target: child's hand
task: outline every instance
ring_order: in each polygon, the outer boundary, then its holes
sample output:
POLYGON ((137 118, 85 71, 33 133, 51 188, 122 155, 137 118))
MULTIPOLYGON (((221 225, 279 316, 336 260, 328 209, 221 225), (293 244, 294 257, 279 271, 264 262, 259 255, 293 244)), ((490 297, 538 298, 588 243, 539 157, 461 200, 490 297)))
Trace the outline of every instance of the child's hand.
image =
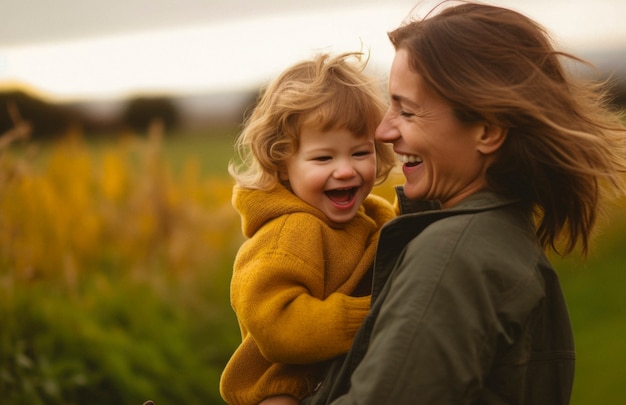
POLYGON ((259 405, 298 405, 299 401, 293 397, 286 395, 276 395, 278 396, 274 396, 264 399, 261 403, 260 401, 259 405))

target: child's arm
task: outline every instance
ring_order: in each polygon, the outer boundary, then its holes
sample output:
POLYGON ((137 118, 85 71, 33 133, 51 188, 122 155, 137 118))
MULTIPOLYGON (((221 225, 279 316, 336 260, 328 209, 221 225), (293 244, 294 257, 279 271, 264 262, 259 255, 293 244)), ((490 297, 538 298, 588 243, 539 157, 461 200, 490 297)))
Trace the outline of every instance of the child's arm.
POLYGON ((345 353, 349 350, 355 334, 369 310, 370 297, 353 297, 338 293, 332 293, 325 298, 323 243, 314 231, 303 232, 301 228, 293 229, 295 234, 287 235, 285 231, 288 227, 281 227, 278 238, 259 246, 250 245, 248 250, 241 251, 235 264, 236 268, 231 285, 231 301, 243 330, 252 336, 262 355, 270 362, 294 364, 307 364, 321 362, 345 353))
POLYGON ((241 294, 237 312, 239 320, 253 337, 261 353, 268 361, 276 363, 301 364, 315 363, 327 360, 347 352, 358 329, 369 311, 370 303, 370 296, 360 297, 353 297, 338 293, 331 294, 328 298, 321 300, 310 295, 302 285, 286 286, 283 282, 281 288, 271 288, 269 279, 267 284, 257 283, 258 289, 248 296, 257 298, 251 300, 245 300, 246 294, 241 294))

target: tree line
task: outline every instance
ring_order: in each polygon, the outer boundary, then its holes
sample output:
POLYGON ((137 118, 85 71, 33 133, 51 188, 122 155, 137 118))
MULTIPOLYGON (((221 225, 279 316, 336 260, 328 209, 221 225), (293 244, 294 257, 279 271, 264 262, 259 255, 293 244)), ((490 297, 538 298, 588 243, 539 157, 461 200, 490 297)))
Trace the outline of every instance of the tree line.
POLYGON ((79 128, 86 134, 95 134, 125 131, 130 131, 141 134, 147 131, 149 126, 157 119, 163 127, 167 133, 177 129, 180 124, 180 111, 174 100, 166 96, 140 97, 132 98, 126 101, 120 113, 113 120, 104 120, 95 115, 89 114, 77 106, 50 102, 20 90, 0 93, 0 134, 4 134, 16 125, 16 120, 22 120, 30 124, 33 137, 38 138, 52 139, 63 135, 73 128, 79 128), (14 116, 19 113, 19 117, 14 116))

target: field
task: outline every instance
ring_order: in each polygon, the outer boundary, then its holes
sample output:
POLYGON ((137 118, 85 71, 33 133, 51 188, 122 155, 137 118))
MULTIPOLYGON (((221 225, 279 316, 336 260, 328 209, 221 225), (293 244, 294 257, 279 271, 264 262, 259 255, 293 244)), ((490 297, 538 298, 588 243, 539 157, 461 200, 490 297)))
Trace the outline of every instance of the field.
MULTIPOLYGON (((55 144, 19 143, 0 149, 0 404, 139 404, 150 398, 161 404, 221 404, 217 386, 220 372, 238 340, 238 329, 228 302, 228 286, 233 256, 242 240, 237 216, 230 205, 231 182, 225 170, 231 151, 234 129, 162 138, 158 133, 147 137, 123 136, 111 141, 86 142, 77 134, 55 144)), ((622 200, 598 237, 589 258, 554 259, 565 289, 575 331, 578 357, 573 404, 626 404, 624 381, 626 365, 626 316, 625 271, 626 212, 622 200)), ((390 198, 390 188, 387 184, 376 191, 390 198)))

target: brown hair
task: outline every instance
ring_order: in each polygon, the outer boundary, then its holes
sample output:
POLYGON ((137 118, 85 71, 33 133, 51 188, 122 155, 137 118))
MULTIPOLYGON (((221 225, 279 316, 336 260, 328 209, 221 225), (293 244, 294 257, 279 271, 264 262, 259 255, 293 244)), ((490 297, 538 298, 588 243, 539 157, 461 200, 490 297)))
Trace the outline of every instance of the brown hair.
POLYGON ((584 62, 577 57, 555 50, 545 29, 520 13, 504 8, 468 2, 446 8, 436 14, 417 21, 410 21, 388 34, 396 50, 405 49, 409 52, 411 69, 423 76, 428 85, 451 103, 457 119, 463 122, 486 122, 506 129, 508 135, 487 175, 488 186, 496 191, 521 200, 536 214, 538 236, 542 246, 558 251, 557 245, 562 236, 565 243, 564 253, 569 253, 580 243, 583 254, 587 253, 590 234, 598 216, 600 205, 609 192, 609 185, 618 196, 626 191, 623 174, 626 170, 626 131, 619 115, 609 107, 606 86, 568 74, 561 62, 562 58, 572 62, 584 62))
MULTIPOLYGON (((239 161, 229 164, 229 172, 240 187, 266 190, 275 186, 280 180, 279 174, 288 158, 298 150, 300 131, 304 125, 310 125, 325 131, 333 129, 346 129, 357 137, 372 136, 387 110, 382 86, 364 73, 365 63, 361 61, 361 53, 347 53, 335 56, 320 54, 309 60, 298 63, 285 70, 262 92, 258 102, 250 116, 246 119, 244 128, 235 145, 239 161)), ((386 145, 375 139, 378 184, 384 181, 396 163, 393 151, 386 145)))

